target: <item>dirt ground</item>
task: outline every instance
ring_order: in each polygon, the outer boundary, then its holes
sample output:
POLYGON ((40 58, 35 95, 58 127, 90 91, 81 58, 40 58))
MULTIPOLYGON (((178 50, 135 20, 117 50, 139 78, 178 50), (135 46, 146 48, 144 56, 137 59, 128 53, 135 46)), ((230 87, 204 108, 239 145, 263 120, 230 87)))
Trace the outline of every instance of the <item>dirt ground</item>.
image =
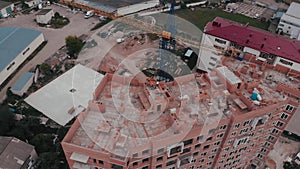
MULTIPOLYGON (((300 142, 298 142, 288 139, 284 137, 280 137, 276 143, 275 142, 274 149, 268 154, 269 158, 276 162, 276 169, 283 169, 283 163, 289 155, 290 157, 294 154, 300 151, 300 142)), ((270 168, 272 168, 271 166, 270 168)))
POLYGON ((127 38, 123 43, 115 45, 107 55, 105 56, 103 61, 101 65, 100 66, 100 70, 106 71, 108 72, 112 71, 112 70, 111 66, 115 66, 122 62, 126 56, 127 56, 135 52, 143 49, 152 48, 157 48, 158 46, 158 41, 152 42, 147 37, 142 38, 145 39, 143 43, 140 43, 140 41, 136 39, 132 38, 127 38))

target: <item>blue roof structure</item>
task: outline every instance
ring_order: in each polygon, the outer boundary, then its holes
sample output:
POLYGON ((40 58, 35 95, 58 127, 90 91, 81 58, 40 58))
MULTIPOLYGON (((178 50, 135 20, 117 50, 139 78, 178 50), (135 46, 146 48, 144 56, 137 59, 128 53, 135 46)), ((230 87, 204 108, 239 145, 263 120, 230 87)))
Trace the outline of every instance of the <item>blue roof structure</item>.
POLYGON ((284 12, 276 12, 275 17, 274 15, 275 20, 276 18, 279 19, 283 16, 284 12))
POLYGON ((21 91, 27 83, 34 75, 34 73, 28 72, 27 72, 23 74, 22 75, 17 81, 11 88, 11 90, 17 91, 21 91))
POLYGON ((0 71, 2 71, 9 64, 21 53, 27 48, 29 44, 39 36, 42 32, 35 30, 25 28, 17 27, 0 27, 0 71))

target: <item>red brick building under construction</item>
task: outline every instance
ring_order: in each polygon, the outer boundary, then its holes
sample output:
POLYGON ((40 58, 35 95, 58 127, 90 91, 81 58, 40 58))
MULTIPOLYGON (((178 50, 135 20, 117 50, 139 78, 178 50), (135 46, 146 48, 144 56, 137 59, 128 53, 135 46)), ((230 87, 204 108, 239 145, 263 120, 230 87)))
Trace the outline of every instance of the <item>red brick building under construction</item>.
POLYGON ((204 169, 211 168, 215 169, 232 168, 260 168, 264 166, 265 158, 298 108, 300 95, 299 84, 299 74, 295 71, 292 76, 287 76, 286 72, 282 73, 266 62, 255 59, 246 54, 242 59, 231 53, 231 56, 222 56, 218 65, 210 71, 199 74, 191 74, 178 77, 169 82, 159 82, 142 74, 134 76, 127 76, 107 74, 97 87, 87 109, 79 115, 62 142, 63 149, 71 169, 128 169, 155 169, 162 168, 173 169, 177 168, 184 169, 204 169))

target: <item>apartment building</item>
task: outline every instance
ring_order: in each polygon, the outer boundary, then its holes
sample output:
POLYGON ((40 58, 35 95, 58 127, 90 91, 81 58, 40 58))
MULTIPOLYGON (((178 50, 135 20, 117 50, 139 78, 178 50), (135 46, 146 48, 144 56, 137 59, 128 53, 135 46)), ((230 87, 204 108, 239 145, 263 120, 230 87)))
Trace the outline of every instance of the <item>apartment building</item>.
POLYGON ((107 74, 96 89, 87 109, 79 115, 62 142, 63 149, 71 169, 95 169, 106 168, 120 169, 130 168, 134 169, 161 168, 187 168, 191 169, 210 168, 259 168, 263 165, 265 157, 272 148, 299 105, 300 91, 297 87, 300 80, 288 78, 285 74, 269 68, 266 63, 262 64, 254 59, 247 55, 243 61, 230 57, 222 57, 223 65, 208 73, 187 75, 175 78, 173 82, 159 82, 147 77, 136 76, 135 78, 118 75, 107 74), (139 79, 147 79, 146 82, 140 82, 139 79))

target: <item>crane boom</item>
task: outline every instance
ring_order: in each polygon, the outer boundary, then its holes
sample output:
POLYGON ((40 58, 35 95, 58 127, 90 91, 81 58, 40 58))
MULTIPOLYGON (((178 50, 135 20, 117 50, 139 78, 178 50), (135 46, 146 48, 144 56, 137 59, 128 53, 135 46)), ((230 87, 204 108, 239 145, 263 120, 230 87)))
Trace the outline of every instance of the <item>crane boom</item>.
POLYGON ((159 46, 161 49, 170 50, 175 50, 176 45, 176 41, 175 41, 174 37, 177 31, 177 27, 175 21, 174 11, 175 3, 176 3, 175 0, 172 0, 171 3, 170 12, 168 16, 168 20, 166 26, 165 24, 165 29, 166 30, 162 31, 162 38, 159 46))
MULTIPOLYGON (((164 29, 163 27, 156 24, 155 25, 151 25, 139 19, 134 18, 130 16, 131 17, 122 17, 117 20, 125 24, 132 26, 149 33, 152 33, 160 36, 164 29)), ((185 38, 187 37, 178 36, 180 35, 176 35, 173 37, 178 43, 188 45, 186 46, 192 47, 198 49, 203 49, 213 51, 213 52, 218 51, 222 51, 222 50, 214 48, 212 48, 209 46, 204 44, 200 44, 200 43, 201 42, 190 39, 185 38)))

